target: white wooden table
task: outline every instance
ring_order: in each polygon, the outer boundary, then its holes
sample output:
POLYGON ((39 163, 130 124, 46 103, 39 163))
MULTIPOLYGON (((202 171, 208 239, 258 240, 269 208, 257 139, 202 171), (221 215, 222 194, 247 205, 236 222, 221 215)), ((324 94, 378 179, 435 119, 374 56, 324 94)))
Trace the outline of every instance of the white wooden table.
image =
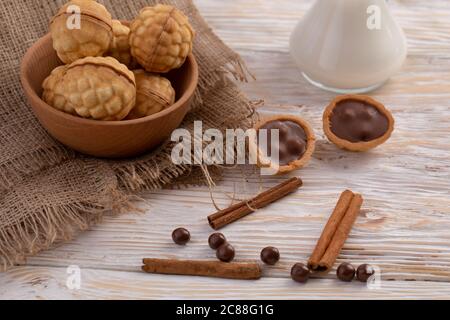
MULTIPOLYGON (((80 235, 77 239, 29 259, 27 266, 20 266, 0 275, 0 298, 9 299, 29 298, 34 299, 80 299, 229 298, 307 299, 326 298, 450 298, 450 2, 437 0, 391 0, 390 5, 409 38, 410 52, 405 67, 388 84, 372 94, 393 111, 398 124, 395 133, 388 143, 372 152, 364 154, 353 154, 338 150, 325 139, 321 127, 321 112, 333 95, 316 89, 305 82, 289 58, 288 41, 291 30, 310 4, 311 0, 227 0, 195 0, 209 23, 223 39, 243 56, 258 80, 242 86, 246 93, 254 99, 264 98, 267 104, 262 111, 268 113, 290 113, 303 116, 311 122, 319 139, 314 159, 308 167, 298 173, 304 180, 305 185, 299 192, 225 229, 224 233, 235 246, 238 260, 258 259, 260 250, 267 245, 278 246, 283 259, 276 267, 265 268, 262 280, 249 282, 178 276, 148 275, 139 271, 142 257, 214 259, 214 253, 207 247, 207 238, 211 231, 204 218, 214 211, 207 187, 155 192, 145 195, 149 203, 141 203, 146 213, 107 218, 97 227, 80 235), (295 284, 289 277, 290 267, 296 262, 306 261, 341 191, 346 188, 363 193, 366 200, 363 210, 339 259, 355 263, 369 263, 379 266, 382 271, 381 289, 371 290, 356 282, 345 284, 337 281, 331 273, 326 279, 313 279, 306 285, 295 284), (171 242, 171 231, 178 226, 186 226, 192 232, 192 242, 185 248, 178 247, 171 242), (81 289, 69 290, 66 285, 68 265, 78 265, 81 269, 81 289)), ((240 171, 230 171, 215 193, 216 201, 223 207, 230 203, 225 192, 232 193, 235 187, 241 195, 245 190, 240 171)), ((259 181, 250 175, 246 188, 249 193, 257 192, 259 181)), ((262 183, 268 188, 281 180, 270 177, 262 183)))

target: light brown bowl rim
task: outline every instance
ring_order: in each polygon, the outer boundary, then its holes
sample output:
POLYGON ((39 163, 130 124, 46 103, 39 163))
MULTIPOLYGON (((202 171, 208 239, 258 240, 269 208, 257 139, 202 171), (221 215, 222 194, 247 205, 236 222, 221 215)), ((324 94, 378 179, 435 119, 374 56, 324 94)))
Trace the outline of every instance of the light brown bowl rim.
POLYGON ((54 114, 56 116, 64 118, 67 120, 83 125, 91 125, 93 124, 103 126, 124 126, 143 123, 164 117, 186 104, 191 97, 193 96, 198 85, 199 77, 199 72, 198 65, 194 56, 191 52, 187 58, 192 65, 192 79, 193 79, 184 93, 172 106, 156 114, 138 119, 117 121, 102 121, 78 117, 61 111, 54 108, 49 105, 36 94, 26 76, 25 66, 29 64, 34 49, 51 38, 51 34, 49 33, 37 41, 28 49, 21 62, 20 78, 24 91, 31 95, 32 98, 40 100, 47 111, 54 114))

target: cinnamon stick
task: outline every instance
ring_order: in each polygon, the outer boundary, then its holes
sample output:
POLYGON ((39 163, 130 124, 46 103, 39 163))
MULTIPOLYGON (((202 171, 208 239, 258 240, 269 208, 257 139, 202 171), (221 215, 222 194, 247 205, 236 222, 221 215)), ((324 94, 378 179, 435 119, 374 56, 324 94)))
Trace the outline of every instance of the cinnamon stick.
POLYGON ((313 270, 318 271, 329 271, 333 266, 356 220, 363 202, 363 197, 359 194, 355 194, 349 190, 347 190, 342 193, 336 206, 325 227, 313 253, 308 262, 308 267, 313 270))
POLYGON ((143 263, 142 270, 148 273, 166 274, 175 275, 183 275, 200 276, 246 280, 255 280, 260 278, 262 272, 260 266, 256 263, 227 263, 215 261, 176 260, 174 259, 143 259, 143 263))
POLYGON ((260 194, 251 200, 243 201, 209 216, 208 221, 211 227, 216 230, 220 229, 268 205, 286 196, 301 187, 303 183, 300 178, 294 177, 260 194))
POLYGON ((319 267, 319 263, 321 259, 325 253, 336 231, 344 216, 347 211, 351 201, 353 197, 353 193, 349 190, 345 190, 341 195, 332 214, 329 219, 309 260, 308 265, 309 269, 315 270, 319 267))

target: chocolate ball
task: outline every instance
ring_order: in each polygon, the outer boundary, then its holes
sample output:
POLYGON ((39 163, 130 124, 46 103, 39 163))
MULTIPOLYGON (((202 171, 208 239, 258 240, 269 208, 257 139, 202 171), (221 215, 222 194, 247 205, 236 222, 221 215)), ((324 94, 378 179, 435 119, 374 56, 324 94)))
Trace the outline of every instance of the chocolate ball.
POLYGON ((222 233, 215 233, 211 234, 208 240, 209 246, 212 248, 210 249, 216 250, 221 246, 227 242, 226 238, 225 237, 222 233))
POLYGON ((172 238, 175 243, 179 245, 185 245, 189 242, 190 238, 190 233, 187 229, 183 228, 179 228, 175 230, 174 230, 172 234, 172 238))
POLYGON ((280 254, 278 249, 274 247, 269 246, 269 247, 264 248, 261 252, 260 256, 262 261, 266 264, 270 265, 274 265, 278 262, 280 258, 280 254))
POLYGON ((362 282, 367 282, 370 277, 375 274, 375 270, 372 266, 367 264, 363 264, 358 267, 356 273, 357 279, 362 282))
POLYGON ((291 276, 294 281, 302 283, 306 283, 308 280, 311 272, 310 271, 308 267, 302 263, 297 263, 292 267, 291 272, 291 276))
POLYGON ((343 263, 338 267, 337 271, 337 275, 338 279, 339 279, 346 282, 350 282, 354 279, 356 271, 354 267, 354 266, 349 263, 343 263))
POLYGON ((217 258, 223 262, 230 262, 234 259, 235 255, 235 250, 233 246, 228 243, 226 243, 224 244, 218 248, 216 254, 217 258))

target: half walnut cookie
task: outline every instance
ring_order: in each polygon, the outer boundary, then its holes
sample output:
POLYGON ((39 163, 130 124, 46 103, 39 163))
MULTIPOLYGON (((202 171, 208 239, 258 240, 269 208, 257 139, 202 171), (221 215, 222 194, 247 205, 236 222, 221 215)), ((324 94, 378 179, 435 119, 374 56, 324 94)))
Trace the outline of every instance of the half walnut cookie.
POLYGON ((360 95, 343 95, 335 98, 327 107, 323 115, 323 128, 326 135, 331 142, 343 149, 356 152, 363 152, 377 147, 387 141, 391 136, 394 129, 395 121, 391 113, 383 104, 368 96, 360 95))
POLYGON ((315 150, 315 143, 316 139, 312 128, 307 121, 299 117, 288 115, 278 115, 273 117, 265 118, 254 126, 259 137, 259 130, 266 129, 268 132, 267 150, 263 150, 259 141, 254 141, 250 143, 253 152, 257 152, 258 166, 262 168, 272 168, 277 175, 288 173, 306 166, 310 160, 315 150), (279 138, 278 145, 273 149, 279 151, 278 163, 274 160, 271 154, 271 131, 275 129, 279 129, 279 138))

